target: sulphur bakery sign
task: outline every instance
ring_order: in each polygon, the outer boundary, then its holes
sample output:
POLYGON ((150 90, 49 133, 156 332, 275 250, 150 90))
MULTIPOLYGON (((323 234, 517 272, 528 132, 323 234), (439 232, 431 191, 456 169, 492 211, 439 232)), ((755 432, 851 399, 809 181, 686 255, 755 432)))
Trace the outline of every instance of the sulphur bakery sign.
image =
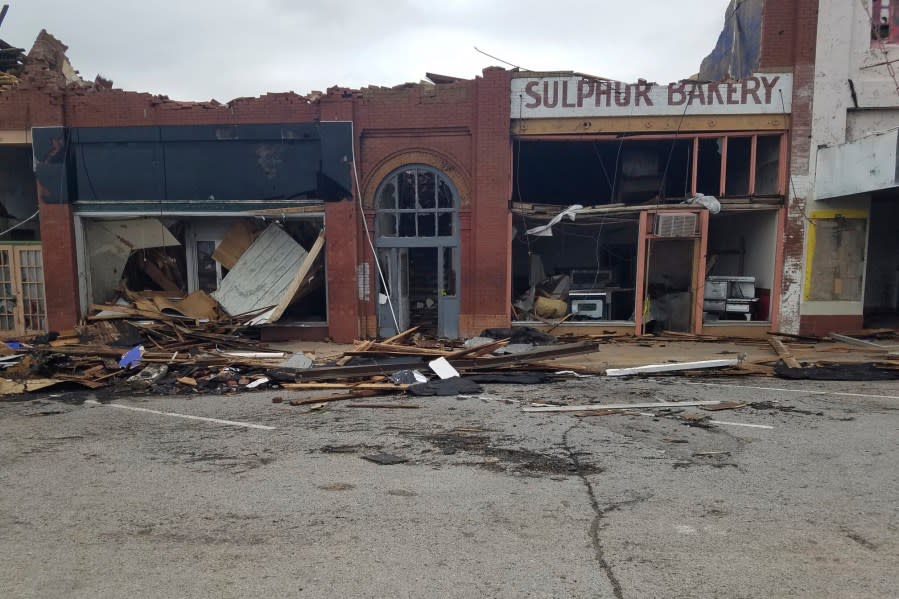
POLYGON ((567 117, 602 117, 742 114, 785 114, 791 111, 792 74, 780 74, 762 74, 738 81, 707 83, 684 81, 664 85, 642 82, 631 84, 578 76, 518 77, 511 80, 511 119, 567 117))

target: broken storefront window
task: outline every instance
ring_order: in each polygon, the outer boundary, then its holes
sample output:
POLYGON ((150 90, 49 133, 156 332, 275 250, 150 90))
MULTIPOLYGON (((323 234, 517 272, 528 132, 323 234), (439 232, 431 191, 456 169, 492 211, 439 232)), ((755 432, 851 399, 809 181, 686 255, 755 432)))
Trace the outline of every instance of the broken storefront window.
POLYGON ((84 220, 84 233, 89 274, 89 292, 93 304, 105 309, 126 305, 143 309, 179 312, 180 305, 171 301, 191 297, 198 308, 181 315, 193 318, 214 318, 216 312, 233 317, 256 313, 255 325, 281 320, 326 322, 322 223, 314 219, 288 219, 280 224, 258 218, 197 218, 174 219, 145 218, 84 220))

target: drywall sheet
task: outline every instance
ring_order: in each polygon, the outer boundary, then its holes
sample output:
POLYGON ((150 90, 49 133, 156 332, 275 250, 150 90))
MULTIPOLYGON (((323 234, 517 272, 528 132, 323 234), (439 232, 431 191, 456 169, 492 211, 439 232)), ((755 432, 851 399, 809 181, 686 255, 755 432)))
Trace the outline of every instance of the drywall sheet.
POLYGON ((139 218, 123 220, 93 220, 85 221, 85 236, 89 262, 92 299, 94 303, 101 303, 110 300, 122 277, 124 268, 131 253, 135 250, 158 247, 177 246, 181 244, 157 218, 139 218))
POLYGON ((282 299, 289 291, 307 256, 307 252, 287 233, 278 224, 272 224, 263 232, 243 254, 223 280, 220 287, 212 295, 229 315, 235 316, 279 305, 282 299))

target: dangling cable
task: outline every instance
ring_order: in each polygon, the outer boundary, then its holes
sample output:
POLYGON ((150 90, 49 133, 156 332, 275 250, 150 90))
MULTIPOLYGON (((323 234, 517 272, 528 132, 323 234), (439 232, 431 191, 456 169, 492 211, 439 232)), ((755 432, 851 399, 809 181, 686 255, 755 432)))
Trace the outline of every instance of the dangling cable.
POLYGON ((370 231, 367 224, 362 197, 362 191, 360 186, 355 153, 355 139, 353 139, 352 164, 357 198, 361 217, 364 229, 381 282, 383 286, 392 318, 394 322, 397 333, 401 332, 396 313, 392 300, 389 287, 381 267, 375 247, 373 243, 370 231))

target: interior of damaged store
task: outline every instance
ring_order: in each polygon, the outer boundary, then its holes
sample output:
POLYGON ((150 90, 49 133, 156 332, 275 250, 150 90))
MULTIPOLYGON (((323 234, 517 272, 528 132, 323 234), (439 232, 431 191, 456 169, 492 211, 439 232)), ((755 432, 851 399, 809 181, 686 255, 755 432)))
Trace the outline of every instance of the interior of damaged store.
POLYGON ((775 316, 771 293, 779 285, 778 236, 781 227, 784 185, 784 136, 778 132, 757 133, 703 133, 662 136, 644 135, 519 135, 514 142, 512 287, 513 321, 533 323, 566 321, 563 326, 599 326, 648 333, 660 331, 699 333, 705 327, 769 325, 775 316))
POLYGON ((263 340, 327 337, 328 308, 325 263, 325 202, 347 196, 349 183, 343 158, 350 139, 348 123, 309 124, 298 123, 277 125, 193 126, 73 129, 69 133, 69 154, 60 176, 68 180, 74 215, 81 316, 90 319, 163 314, 198 321, 230 322, 257 327, 263 340))
POLYGON ((322 216, 278 219, 257 215, 226 217, 160 217, 82 218, 85 305, 102 314, 133 310, 152 313, 156 311, 198 320, 241 319, 250 325, 287 324, 326 327, 327 309, 323 245, 324 231, 322 216))

